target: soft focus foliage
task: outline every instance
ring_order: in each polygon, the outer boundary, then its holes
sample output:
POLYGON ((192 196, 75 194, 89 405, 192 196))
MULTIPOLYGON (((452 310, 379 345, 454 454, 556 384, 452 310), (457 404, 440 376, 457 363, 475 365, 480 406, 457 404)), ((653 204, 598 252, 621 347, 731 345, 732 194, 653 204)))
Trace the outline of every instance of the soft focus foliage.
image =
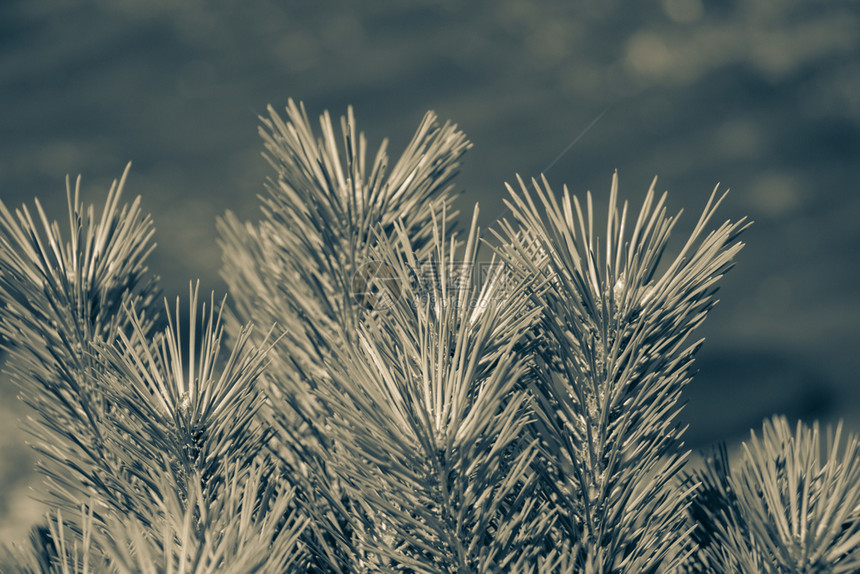
POLYGON ((856 437, 842 447, 838 430, 822 452, 818 430, 799 425, 794 436, 781 418, 765 424, 761 439, 753 435, 740 470, 731 471, 724 448, 701 472, 683 473, 688 455, 676 417, 698 343, 689 340, 715 303, 716 284, 733 264, 744 220, 707 229, 721 198, 713 194, 681 252, 663 262, 678 216, 669 216, 652 186, 635 218, 618 201, 618 176, 613 177, 604 236, 598 233, 590 193, 584 206, 565 189, 560 202, 544 180, 509 190, 512 221, 502 220, 491 242, 480 237, 477 207, 465 238, 454 232, 453 177, 469 144, 458 128, 427 115, 406 150, 390 169, 384 143, 367 170, 367 145, 350 111, 342 120, 340 142, 327 113, 321 120, 322 137, 315 136, 303 107, 290 101, 286 121, 271 109, 261 130, 275 175, 269 182, 260 223, 243 223, 229 213, 218 223, 231 302, 199 304, 198 287, 191 286, 186 320, 179 302, 162 310, 144 262, 152 249, 152 225, 135 203, 119 206, 124 179, 114 185, 100 220, 69 191, 70 235, 64 236, 37 205, 38 225, 25 207, 13 214, 0 202, 0 330, 22 398, 39 413, 29 423, 52 511, 31 537, 31 547, 10 549, 5 567, 24 572, 560 572, 621 573, 693 571, 848 572, 857 569, 860 534, 860 459, 856 437), (496 251, 489 263, 478 255, 483 241, 496 251))

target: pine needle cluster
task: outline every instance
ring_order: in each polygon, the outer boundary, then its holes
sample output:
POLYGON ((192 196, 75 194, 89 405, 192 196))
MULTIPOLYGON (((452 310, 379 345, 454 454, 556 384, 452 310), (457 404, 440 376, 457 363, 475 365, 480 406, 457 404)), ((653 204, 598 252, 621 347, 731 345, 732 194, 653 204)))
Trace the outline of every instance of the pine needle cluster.
POLYGON ((127 173, 111 188, 101 217, 80 202, 80 178, 68 192, 68 231, 48 219, 40 204, 11 211, 0 201, 0 331, 19 396, 36 414, 24 423, 38 454, 48 515, 32 532, 30 546, 7 549, 3 572, 54 573, 210 572, 427 573, 854 572, 860 567, 860 443, 853 435, 843 445, 841 427, 823 443, 818 429, 775 418, 747 443, 739 464, 718 447, 703 469, 690 469, 678 416, 700 342, 691 336, 715 304, 717 287, 739 252, 746 221, 710 224, 724 196, 715 191, 679 253, 665 258, 679 214, 670 215, 653 182, 637 214, 619 199, 617 174, 613 175, 605 227, 598 228, 591 193, 583 203, 565 188, 558 197, 544 178, 507 187, 509 215, 483 236, 476 206, 468 230, 458 229, 453 179, 470 144, 459 128, 428 113, 399 159, 390 163, 385 142, 367 163, 367 143, 350 108, 337 133, 327 112, 314 132, 304 107, 290 101, 284 119, 271 107, 260 128, 273 175, 267 183, 260 222, 243 222, 229 212, 217 222, 229 299, 203 301, 193 285, 186 303, 164 304, 145 262, 154 248, 154 226, 137 201, 120 204, 127 173))

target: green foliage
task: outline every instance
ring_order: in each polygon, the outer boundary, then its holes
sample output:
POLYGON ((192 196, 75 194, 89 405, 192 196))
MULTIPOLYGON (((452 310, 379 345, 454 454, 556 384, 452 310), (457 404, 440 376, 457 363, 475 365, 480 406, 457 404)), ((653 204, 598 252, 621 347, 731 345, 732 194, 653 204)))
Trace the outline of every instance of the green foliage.
POLYGON ((838 429, 823 451, 817 427, 790 430, 782 418, 766 423, 761 438, 753 436, 736 471, 722 447, 701 471, 689 471, 677 416, 699 342, 689 340, 715 303, 716 285, 734 262, 745 221, 708 226, 722 198, 713 194, 681 252, 663 261, 676 221, 651 187, 637 216, 619 204, 617 175, 612 180, 605 234, 597 233, 591 194, 583 205, 565 189, 559 201, 545 180, 509 189, 511 220, 501 220, 488 242, 477 227, 477 206, 468 232, 457 234, 452 180, 469 143, 456 127, 427 114, 404 153, 390 168, 384 143, 367 170, 367 144, 349 110, 338 139, 328 113, 321 118, 322 137, 315 135, 303 107, 290 101, 285 121, 271 108, 260 130, 275 174, 268 184, 260 223, 243 223, 230 213, 218 222, 230 300, 199 305, 198 287, 190 288, 186 332, 180 305, 160 307, 156 281, 145 268, 155 232, 136 202, 119 205, 126 174, 111 190, 100 219, 69 190, 69 234, 64 235, 36 202, 37 221, 26 207, 12 213, 0 202, 0 331, 21 398, 39 414, 28 421, 51 513, 32 533, 30 547, 10 549, 5 564, 9 572, 337 572, 852 572, 860 561, 860 462, 856 437, 841 445, 838 429), (478 255, 483 242, 495 252, 490 262, 478 255))

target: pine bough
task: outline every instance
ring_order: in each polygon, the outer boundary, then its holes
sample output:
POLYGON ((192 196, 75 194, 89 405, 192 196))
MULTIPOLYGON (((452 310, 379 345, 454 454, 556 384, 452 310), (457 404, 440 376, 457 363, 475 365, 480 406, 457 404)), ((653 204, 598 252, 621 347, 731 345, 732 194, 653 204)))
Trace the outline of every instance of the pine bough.
POLYGON ((40 573, 283 572, 585 572, 856 572, 860 567, 860 456, 858 438, 799 424, 793 432, 784 418, 769 420, 746 444, 738 467, 732 469, 725 448, 717 448, 702 469, 689 470, 678 415, 698 343, 689 338, 715 303, 716 286, 742 247, 743 220, 709 227, 722 196, 712 195, 684 247, 672 259, 663 257, 679 215, 671 216, 652 184, 638 213, 619 203, 617 174, 612 180, 606 224, 598 232, 591 194, 582 202, 565 189, 559 198, 544 179, 509 187, 508 213, 484 239, 475 221, 464 234, 456 234, 453 179, 469 143, 454 124, 440 125, 429 112, 400 159, 390 166, 384 142, 367 169, 367 145, 350 110, 338 136, 327 113, 316 136, 303 107, 290 101, 285 120, 271 108, 260 129, 274 174, 268 182, 261 221, 245 224, 229 213, 218 222, 230 300, 199 305, 196 285, 185 308, 164 306, 145 262, 154 247, 152 222, 135 203, 120 205, 126 174, 112 188, 101 216, 79 202, 80 179, 68 189, 69 230, 49 221, 39 203, 12 212, 0 202, 0 330, 21 399, 39 413, 25 422, 37 451, 49 516, 32 531, 31 546, 8 548, 4 571, 40 573), (479 258, 480 244, 491 247, 493 259, 479 258))

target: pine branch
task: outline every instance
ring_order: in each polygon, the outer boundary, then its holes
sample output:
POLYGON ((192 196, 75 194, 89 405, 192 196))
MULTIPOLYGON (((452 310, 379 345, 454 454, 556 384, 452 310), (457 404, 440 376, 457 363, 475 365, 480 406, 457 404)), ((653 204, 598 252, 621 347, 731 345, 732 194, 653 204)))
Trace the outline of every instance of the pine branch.
POLYGON ((120 333, 117 345, 102 347, 100 357, 111 380, 104 385, 117 407, 109 443, 140 484, 134 491, 140 506, 150 509, 149 515, 124 516, 113 513, 99 521, 109 535, 99 538, 99 545, 109 558, 111 566, 121 572, 160 571, 223 572, 279 572, 306 559, 299 538, 307 523, 295 509, 294 490, 284 483, 266 449, 270 434, 256 417, 265 397, 256 384, 266 367, 267 336, 262 337, 263 347, 249 345, 252 329, 248 325, 238 333, 228 357, 221 359, 223 328, 220 306, 216 312, 214 298, 197 316, 197 288, 190 291, 189 336, 186 355, 180 335, 180 310, 178 300, 174 320, 167 309, 168 328, 149 340, 134 309, 127 309, 132 327, 130 334, 120 333))
POLYGON ((213 494, 205 492, 205 480, 198 474, 186 496, 169 492, 174 480, 171 470, 164 468, 161 480, 166 495, 160 503, 160 513, 157 521, 152 527, 135 521, 113 518, 102 533, 100 543, 114 571, 124 574, 171 572, 215 573, 220 572, 262 572, 276 574, 299 570, 306 558, 298 539, 307 522, 294 509, 294 491, 268 479, 268 460, 247 464, 234 464, 228 472, 224 486, 213 494))
POLYGON ((655 202, 653 184, 629 235, 627 205, 617 210, 617 175, 613 177, 604 249, 596 238, 591 194, 587 195, 587 210, 566 189, 560 206, 544 178, 541 184, 533 180, 534 196, 520 179, 520 193, 509 187, 511 199, 506 202, 520 226, 503 221, 497 236, 502 244, 497 251, 514 269, 549 282, 550 289, 530 296, 546 311, 534 335, 539 346, 533 392, 540 406, 533 432, 541 439, 547 468, 544 489, 560 510, 559 534, 569 547, 568 569, 601 572, 647 572, 673 568, 683 560, 683 544, 689 533, 682 516, 690 497, 690 487, 679 489, 675 480, 686 458, 675 418, 697 344, 684 343, 715 303, 715 283, 731 267, 731 261, 742 245, 734 240, 746 225, 727 223, 705 236, 705 228, 719 202, 712 197, 686 245, 660 276, 656 273, 677 217, 665 216, 665 195, 655 202))
POLYGON ((26 206, 12 214, 0 201, 0 299, 3 305, 0 315, 0 335, 10 352, 10 370, 25 402, 39 413, 38 418, 29 420, 27 431, 35 438, 34 447, 44 457, 38 465, 46 478, 53 503, 67 509, 72 516, 94 494, 105 504, 120 511, 131 511, 121 487, 130 478, 106 442, 113 407, 100 383, 101 366, 93 357, 93 350, 131 328, 122 307, 134 303, 141 309, 140 328, 148 333, 155 323, 155 315, 148 310, 157 293, 154 279, 147 278, 146 259, 154 247, 152 222, 140 213, 140 198, 126 206, 119 203, 128 170, 119 182, 113 181, 102 216, 97 219, 92 205, 85 210, 79 199, 80 177, 75 184, 74 196, 67 180, 70 235, 65 239, 57 222, 50 223, 37 199, 36 203, 37 223, 26 206))
MULTIPOLYGON (((238 314, 259 324, 278 324, 290 330, 289 345, 300 344, 299 351, 307 355, 303 368, 319 364, 332 340, 339 340, 341 331, 354 327, 356 307, 352 298, 352 281, 360 265, 365 263, 377 229, 382 228, 387 235, 400 220, 417 244, 428 243, 432 234, 431 201, 449 206, 453 200, 451 180, 458 170, 460 157, 470 145, 454 124, 438 125, 434 114, 428 112, 403 154, 388 174, 387 144, 383 141, 369 173, 366 168, 366 142, 363 134, 357 133, 352 108, 341 121, 343 152, 339 151, 328 112, 321 117, 322 139, 316 140, 304 109, 289 100, 286 124, 271 107, 260 131, 277 177, 269 182, 263 208, 264 219, 258 226, 242 224, 230 213, 219 224, 224 252, 224 278, 236 294, 238 314)), ((448 208, 446 217, 451 221, 458 213, 448 208)))
MULTIPOLYGON (((69 188, 70 239, 63 239, 58 225, 49 223, 38 201, 36 205, 41 230, 26 207, 13 214, 0 203, 0 295, 4 305, 0 327, 12 354, 13 374, 24 398, 41 416, 31 422, 30 432, 37 438, 36 447, 47 460, 40 464, 53 504, 74 520, 52 519, 39 538, 46 567, 66 571, 78 555, 62 545, 66 534, 78 543, 89 540, 89 522, 98 530, 117 522, 137 524, 146 538, 164 518, 164 502, 167 495, 179 496, 190 512, 196 495, 207 508, 217 500, 236 505, 239 498, 224 498, 230 484, 227 468, 241 478, 263 452, 268 435, 255 419, 263 398, 254 386, 265 366, 266 348, 247 350, 250 328, 239 331, 232 355, 220 365, 221 320, 203 312, 202 345, 197 344, 196 289, 192 293, 188 355, 184 355, 178 330, 179 310, 165 332, 153 337, 155 284, 145 280, 144 261, 153 248, 151 221, 139 213, 139 200, 130 206, 118 206, 125 177, 112 188, 100 221, 91 206, 86 212, 79 201, 79 181, 73 197, 69 188), (74 516, 82 505, 88 509, 80 524, 74 516)), ((108 543, 119 543, 108 536, 95 536, 93 557, 108 543)), ((269 521, 298 523, 281 507, 269 521)), ((204 522, 194 524, 201 541, 213 539, 204 522)), ((230 526, 235 516, 221 515, 222 529, 230 526)), ((292 541, 285 549, 294 554, 298 544, 292 541)), ((278 485, 274 492, 289 492, 278 485)))
POLYGON ((134 309, 127 309, 132 329, 129 334, 120 333, 117 344, 99 349, 107 379, 104 384, 107 394, 117 406, 109 442, 122 461, 146 485, 149 492, 160 494, 150 464, 160 465, 167 459, 174 479, 169 488, 188 500, 188 492, 197 476, 203 481, 198 487, 205 500, 224 487, 225 469, 231 465, 247 466, 264 453, 269 434, 255 418, 265 398, 255 384, 265 369, 267 348, 264 335, 262 348, 250 346, 249 341, 252 330, 249 325, 240 331, 226 360, 221 359, 223 328, 220 306, 216 312, 213 295, 208 312, 204 303, 199 320, 197 314, 197 287, 190 291, 187 352, 183 348, 180 332, 180 307, 177 299, 174 319, 167 308, 168 328, 150 340, 134 309))
POLYGON ((860 566, 860 443, 857 436, 851 434, 843 442, 841 423, 822 437, 817 422, 810 427, 798 422, 794 433, 785 417, 775 417, 764 422, 760 438, 753 432, 744 446, 739 468, 732 469, 724 450, 720 456, 708 459, 705 468, 696 475, 703 485, 692 507, 692 515, 697 521, 703 543, 697 560, 726 572, 748 572, 754 567, 758 571, 779 574, 794 572, 856 572, 860 566))
POLYGON ((398 226, 395 240, 381 238, 376 254, 380 268, 386 270, 387 304, 367 311, 368 317, 359 327, 359 343, 335 354, 329 364, 329 377, 322 381, 321 398, 332 413, 331 431, 339 448, 335 465, 366 514, 374 518, 361 542, 379 561, 375 568, 385 571, 444 572, 486 572, 506 569, 505 565, 533 551, 529 534, 539 539, 552 517, 533 506, 533 473, 528 469, 535 455, 534 445, 520 439, 528 418, 526 392, 514 390, 525 369, 524 360, 513 351, 540 312, 514 296, 518 285, 505 285, 505 269, 493 264, 485 280, 471 276, 477 269, 478 228, 474 219, 461 256, 455 241, 446 239, 444 211, 435 228, 431 259, 421 262, 404 226, 398 226), (526 520, 534 509, 541 517, 530 523, 526 520))
MULTIPOLYGON (((453 201, 451 182, 469 142, 452 124, 437 125, 434 114, 428 112, 400 159, 389 169, 385 142, 376 154, 369 172, 366 167, 366 139, 358 133, 351 108, 341 122, 342 146, 339 150, 329 114, 321 117, 322 137, 317 140, 303 107, 290 101, 285 122, 271 107, 260 131, 277 176, 268 183, 261 224, 242 224, 230 213, 218 223, 224 257, 223 275, 236 299, 234 324, 251 321, 259 325, 276 325, 286 333, 270 355, 272 363, 267 376, 273 403, 267 411, 270 423, 280 430, 273 447, 296 484, 304 508, 315 518, 309 531, 316 534, 306 542, 317 549, 323 568, 347 572, 358 550, 352 541, 355 529, 352 505, 329 467, 333 445, 324 424, 326 415, 314 397, 315 381, 326 374, 324 362, 333 351, 353 340, 362 305, 353 298, 353 280, 369 256, 379 229, 385 237, 398 221, 417 244, 427 244, 433 234, 430 199, 447 206, 453 201)), ((446 218, 450 222, 457 213, 448 208, 446 218)))

